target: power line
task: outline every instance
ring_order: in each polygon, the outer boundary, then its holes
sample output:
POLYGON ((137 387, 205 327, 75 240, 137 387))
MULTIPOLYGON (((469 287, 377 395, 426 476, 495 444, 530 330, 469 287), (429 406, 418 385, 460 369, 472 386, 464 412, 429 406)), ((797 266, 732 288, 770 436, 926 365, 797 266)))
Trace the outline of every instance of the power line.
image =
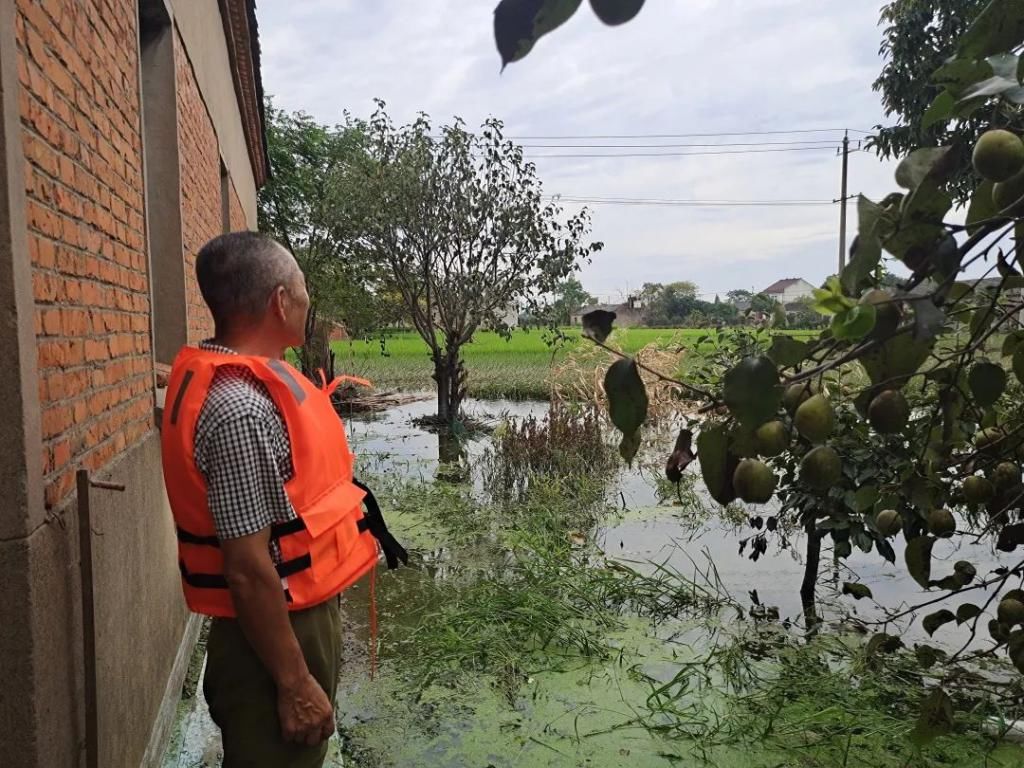
POLYGON ((829 139, 794 141, 735 142, 701 143, 641 144, 636 143, 632 144, 527 144, 519 145, 525 148, 567 149, 574 148, 621 149, 657 148, 720 148, 743 147, 778 146, 799 146, 822 145, 822 148, 839 146, 842 141, 841 137, 836 139, 829 139))
POLYGON ((761 200, 713 200, 679 199, 625 198, 618 198, 564 195, 552 195, 548 197, 564 202, 603 205, 620 205, 686 207, 790 207, 831 206, 838 203, 834 200, 769 199, 761 200))
POLYGON ((699 138, 734 136, 756 136, 825 133, 842 133, 848 130, 855 133, 870 134, 867 130, 840 127, 833 128, 730 132, 687 133, 669 134, 630 134, 608 135, 560 135, 538 136, 510 136, 505 138, 519 141, 526 140, 598 140, 699 138))
POLYGON ((533 159, 549 158, 623 158, 668 157, 707 156, 745 154, 755 154, 789 152, 820 151, 826 150, 832 152, 836 151, 833 143, 827 146, 774 148, 762 149, 746 149, 715 151, 678 152, 636 153, 585 153, 549 154, 531 155, 533 159))

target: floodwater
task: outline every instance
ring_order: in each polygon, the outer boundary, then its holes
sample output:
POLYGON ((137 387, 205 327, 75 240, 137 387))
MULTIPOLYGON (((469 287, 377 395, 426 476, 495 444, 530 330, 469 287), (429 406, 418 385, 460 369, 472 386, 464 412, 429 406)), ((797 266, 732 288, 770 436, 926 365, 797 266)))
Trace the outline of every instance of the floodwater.
MULTIPOLYGON (((739 551, 740 541, 756 532, 748 526, 740 527, 712 516, 696 525, 688 513, 668 502, 660 502, 650 469, 623 467, 611 485, 611 500, 622 513, 599 533, 599 543, 607 555, 634 562, 665 562, 684 573, 713 563, 724 586, 738 599, 754 588, 762 604, 779 608, 781 617, 796 618, 800 612, 798 589, 803 573, 803 539, 799 533, 791 538, 791 548, 772 547, 755 562, 739 551)), ((394 473, 413 478, 434 479, 440 458, 451 460, 452 450, 444 448, 445 438, 415 426, 416 420, 434 413, 433 397, 378 413, 347 420, 349 439, 362 467, 372 475, 394 473)), ((896 565, 888 563, 875 553, 865 553, 855 547, 852 555, 824 577, 823 591, 828 592, 829 575, 842 581, 859 581, 870 587, 877 602, 888 608, 919 602, 926 592, 905 572, 901 536, 891 541, 896 551, 896 565)), ((978 543, 939 541, 933 552, 933 578, 953 573, 953 563, 963 559, 976 563, 980 575, 999 565, 1011 564, 1009 557, 995 551, 991 542, 978 543)), ((543 417, 549 406, 544 401, 468 401, 467 413, 482 423, 496 425, 506 418, 543 417)), ((462 442, 465 460, 470 464, 488 447, 490 437, 484 430, 462 442)), ((846 600, 866 621, 879 618, 865 603, 846 600)), ((951 645, 964 637, 946 627, 942 635, 951 645)), ((822 564, 832 562, 828 538, 823 544, 822 564)), ((751 515, 765 515, 765 507, 751 508, 751 515)), ((697 481, 693 489, 699 493, 702 485, 697 481)), ((696 462, 688 471, 699 473, 696 462)), ((715 502, 704 498, 710 510, 715 502)), ((666 437, 663 444, 671 445, 671 437, 666 437)))
MULTIPOLYGON (((352 765, 373 768, 395 765, 440 766, 620 766, 718 765, 723 766, 787 765, 784 756, 765 753, 754 762, 749 751, 719 745, 702 750, 700 762, 675 750, 643 729, 621 728, 635 716, 629 702, 646 700, 651 682, 669 680, 685 658, 697 659, 703 651, 687 639, 685 625, 655 631, 641 623, 610 639, 626 656, 641 660, 630 670, 613 661, 589 661, 534 673, 509 702, 488 682, 453 688, 438 684, 412 694, 384 656, 377 681, 369 682, 367 584, 361 583, 347 593, 346 663, 337 705, 342 732, 354 736, 344 759, 335 748, 327 766, 352 765)), ((617 558, 640 570, 662 563, 688 576, 713 574, 740 605, 750 606, 752 589, 763 605, 776 607, 782 619, 800 620, 798 590, 803 571, 799 536, 784 548, 771 539, 768 551, 756 563, 740 552, 739 542, 753 533, 750 526, 731 523, 658 498, 657 485, 649 470, 623 467, 609 487, 616 512, 595 536, 607 558, 617 558)), ((432 396, 379 413, 346 419, 350 442, 364 476, 433 480, 439 466, 457 459, 470 468, 489 445, 488 425, 547 412, 547 403, 507 401, 469 401, 466 412, 483 427, 456 444, 415 424, 434 411, 432 396)), ((879 609, 867 602, 837 596, 843 581, 860 581, 870 587, 878 603, 890 609, 920 601, 925 593, 906 573, 898 543, 896 566, 858 550, 838 567, 826 545, 822 553, 823 577, 819 587, 827 623, 838 620, 844 611, 866 620, 879 619, 879 609)), ((381 622, 409 623, 419 595, 431 593, 425 586, 444 578, 446 553, 443 541, 429 551, 413 553, 419 567, 379 573, 377 580, 381 622)), ((218 765, 219 739, 199 697, 182 705, 178 732, 162 768, 199 768, 218 765)), ((957 559, 970 559, 982 574, 1001 563, 990 544, 966 544, 958 550, 950 542, 939 542, 934 551, 933 578, 948 574, 957 559)), ((966 631, 947 626, 938 640, 927 639, 918 622, 905 624, 905 639, 957 648, 967 639, 966 631)), ((714 713, 714 693, 703 693, 702 709, 714 713)))

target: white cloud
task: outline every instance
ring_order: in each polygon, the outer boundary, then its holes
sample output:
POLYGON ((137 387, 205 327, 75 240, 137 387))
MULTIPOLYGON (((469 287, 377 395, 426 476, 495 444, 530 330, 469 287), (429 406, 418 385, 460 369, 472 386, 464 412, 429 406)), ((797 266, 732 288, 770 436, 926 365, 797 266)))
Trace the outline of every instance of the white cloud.
MULTIPOLYGON (((586 7, 502 74, 492 38, 492 0, 262 0, 259 4, 265 86, 280 107, 305 110, 326 123, 340 120, 345 110, 366 116, 375 97, 384 97, 395 120, 408 120, 421 110, 444 122, 457 113, 473 126, 492 114, 506 121, 509 135, 675 134, 847 127, 867 130, 884 119, 870 84, 879 71, 878 0, 810 3, 805 0, 651 0, 634 22, 614 29, 603 26, 586 7)), ((834 206, 811 208, 658 208, 593 206, 594 233, 607 247, 584 271, 584 283, 599 293, 613 293, 649 281, 693 280, 709 293, 769 283, 781 276, 803 276, 815 283, 834 270, 838 248, 838 209, 834 206)), ((832 151, 713 156, 536 160, 548 191, 577 195, 685 199, 833 199, 839 196, 839 160, 832 151)), ((881 196, 891 189, 892 168, 865 152, 850 157, 850 192, 881 196)), ((716 143, 716 139, 689 139, 662 143, 716 143)), ((551 149, 532 149, 534 155, 559 153, 551 149)), ((851 234, 856 212, 850 205, 851 234)))

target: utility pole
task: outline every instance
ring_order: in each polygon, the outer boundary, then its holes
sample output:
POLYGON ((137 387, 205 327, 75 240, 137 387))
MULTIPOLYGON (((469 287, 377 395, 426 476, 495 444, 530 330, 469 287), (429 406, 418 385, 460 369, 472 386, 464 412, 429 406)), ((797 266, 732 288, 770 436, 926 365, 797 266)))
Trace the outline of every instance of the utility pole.
POLYGON ((840 204, 840 228, 839 251, 839 271, 842 271, 846 263, 846 238, 847 216, 848 175, 849 139, 847 130, 844 134, 842 149, 842 172, 840 204))

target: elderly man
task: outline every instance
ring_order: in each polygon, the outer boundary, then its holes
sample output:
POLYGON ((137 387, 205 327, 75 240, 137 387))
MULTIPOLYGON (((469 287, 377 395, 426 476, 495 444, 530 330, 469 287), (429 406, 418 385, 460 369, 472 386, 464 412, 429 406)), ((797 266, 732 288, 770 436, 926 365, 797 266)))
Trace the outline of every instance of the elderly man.
POLYGON ((332 703, 339 671, 341 632, 338 595, 377 564, 379 538, 391 563, 406 554, 387 533, 375 502, 353 478, 353 459, 330 399, 331 386, 316 386, 283 361, 286 348, 303 343, 309 302, 304 277, 293 256, 270 237, 243 231, 214 238, 197 254, 197 283, 215 322, 215 338, 196 347, 185 347, 175 360, 169 383, 162 432, 165 481, 177 528, 183 589, 190 610, 214 617, 209 634, 204 691, 213 718, 222 731, 225 768, 321 766, 335 725, 332 703))

